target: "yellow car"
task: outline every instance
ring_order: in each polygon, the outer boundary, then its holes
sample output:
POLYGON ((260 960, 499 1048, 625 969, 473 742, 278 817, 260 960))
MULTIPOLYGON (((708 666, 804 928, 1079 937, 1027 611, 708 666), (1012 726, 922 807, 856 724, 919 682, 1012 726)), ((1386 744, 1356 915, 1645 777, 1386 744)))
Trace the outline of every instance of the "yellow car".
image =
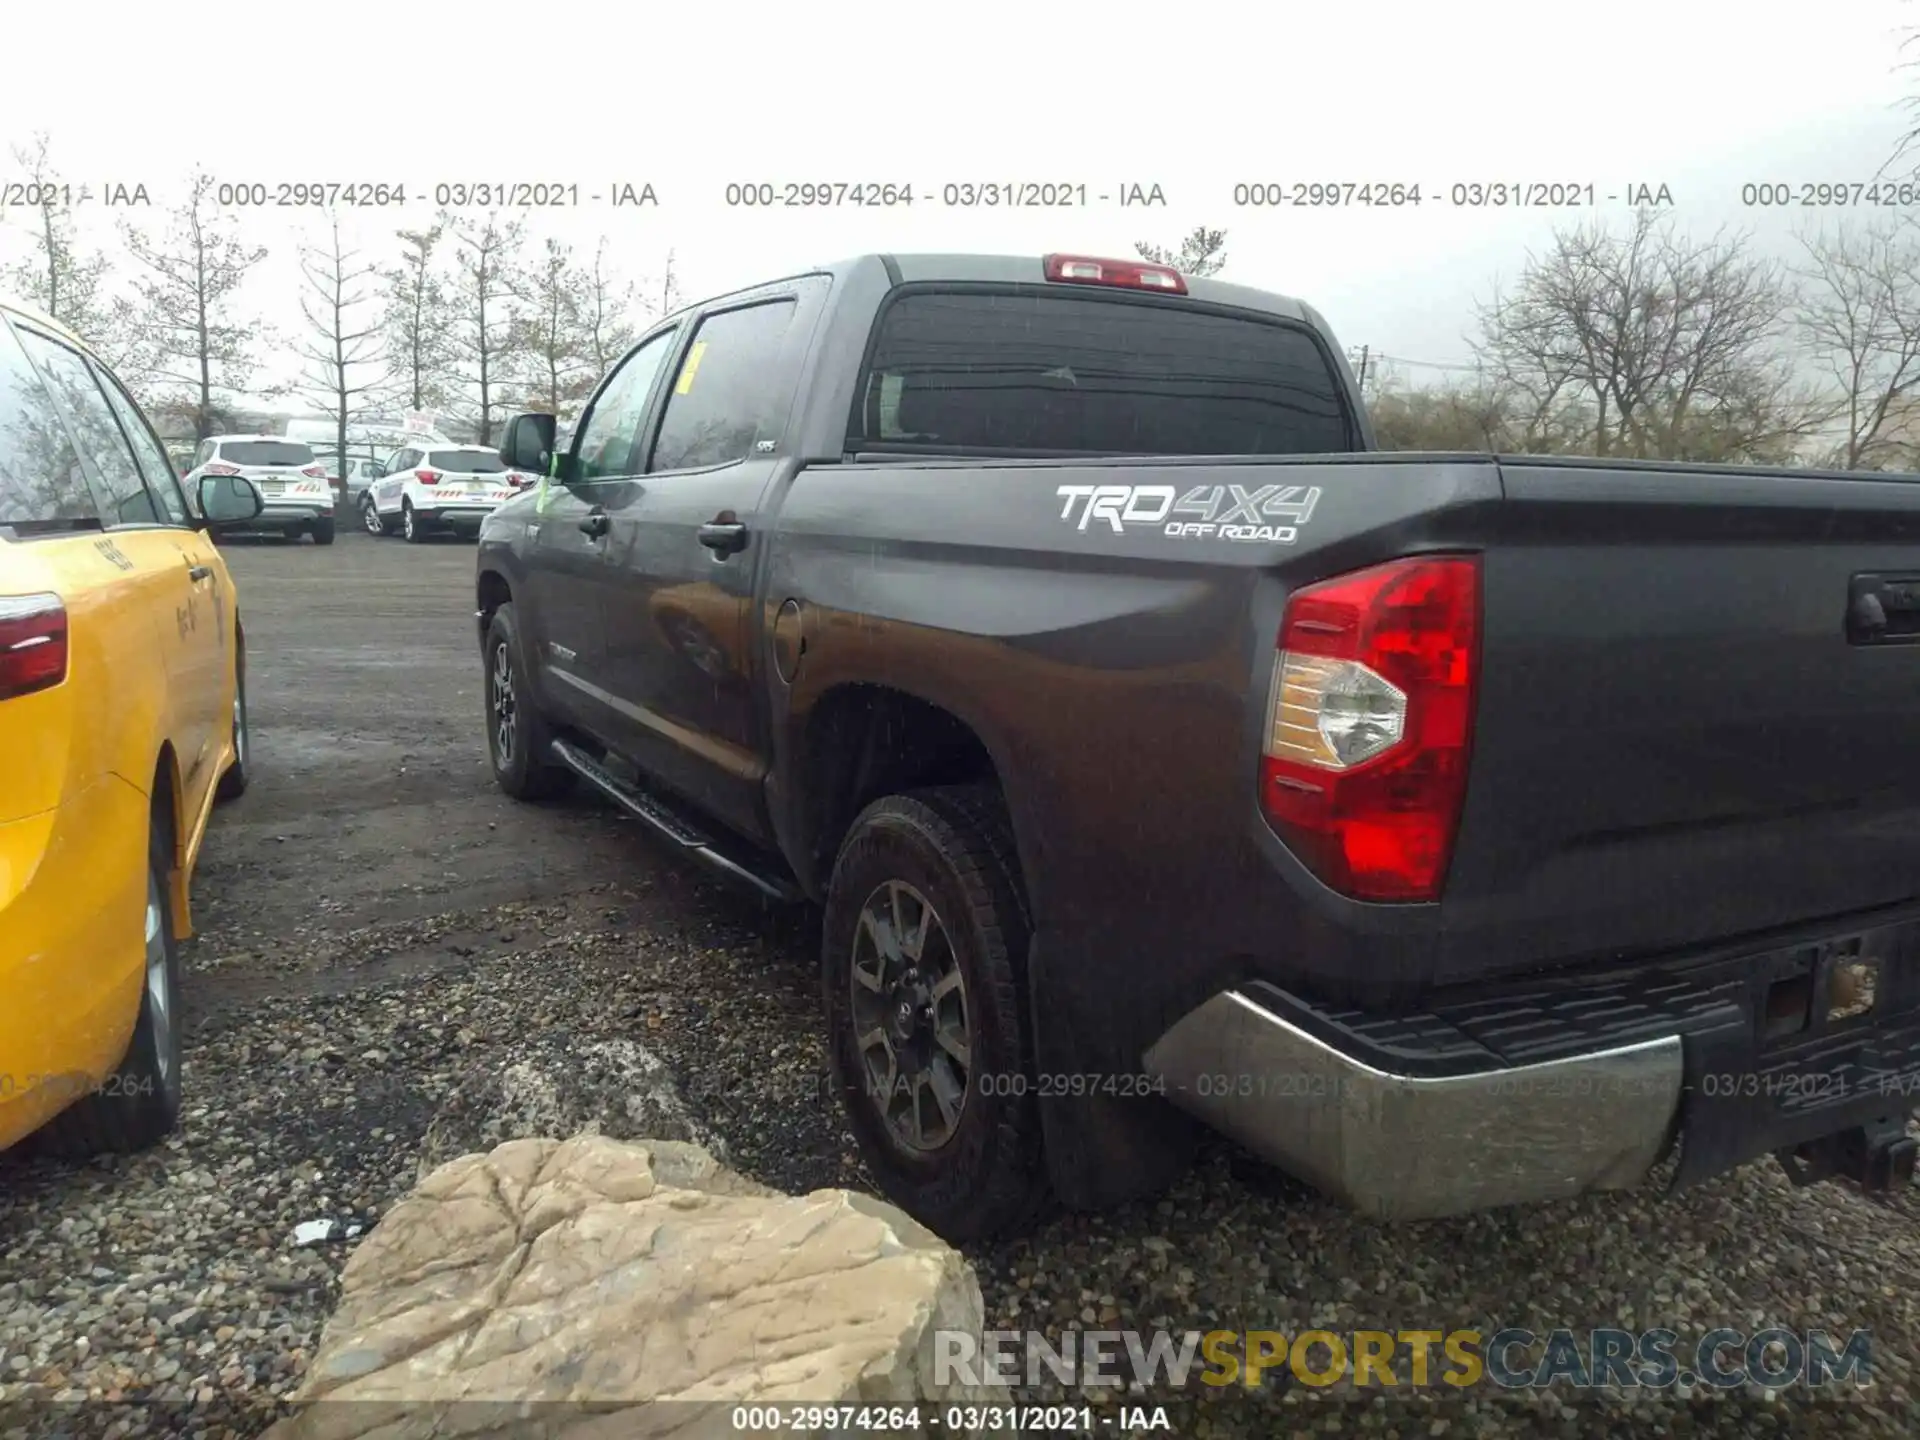
POLYGON ((75 1154, 140 1148, 172 1130, 180 1108, 177 940, 190 934, 189 883, 215 798, 245 788, 248 762, 244 637, 233 584, 210 534, 258 515, 263 499, 243 476, 208 478, 190 504, 162 445, 123 387, 75 335, 24 308, 0 302, 0 1148, 40 1130, 54 1150, 75 1154))

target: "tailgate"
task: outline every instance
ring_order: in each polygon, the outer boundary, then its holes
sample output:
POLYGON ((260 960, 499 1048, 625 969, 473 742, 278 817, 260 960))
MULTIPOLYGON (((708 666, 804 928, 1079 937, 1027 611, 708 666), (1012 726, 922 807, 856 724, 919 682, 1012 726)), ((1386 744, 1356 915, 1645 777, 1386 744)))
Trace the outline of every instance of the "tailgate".
MULTIPOLYGON (((1505 496, 1483 559, 1483 656, 1468 794, 1444 901, 1440 979, 1561 959, 1646 953, 1852 914, 1920 896, 1920 644, 1849 636, 1850 599, 1862 575, 1920 580, 1920 484, 1909 478, 1503 460, 1505 496)), ((1896 590, 1890 632, 1920 619, 1902 619, 1896 590)))

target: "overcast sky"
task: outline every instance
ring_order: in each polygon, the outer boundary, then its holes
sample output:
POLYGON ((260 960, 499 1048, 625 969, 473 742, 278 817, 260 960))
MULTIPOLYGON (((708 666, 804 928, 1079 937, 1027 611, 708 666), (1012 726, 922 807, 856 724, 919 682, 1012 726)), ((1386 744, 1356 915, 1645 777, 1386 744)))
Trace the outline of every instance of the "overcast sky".
MULTIPOLYGON (((975 1, 964 6, 697 5, 688 7, 330 2, 283 21, 250 4, 198 0, 190 7, 14 7, 7 49, 50 63, 10 66, 0 99, 0 151, 48 130, 55 162, 75 182, 145 184, 159 206, 174 200, 195 161, 228 181, 403 181, 408 208, 358 216, 358 241, 385 262, 393 229, 428 222, 436 183, 528 180, 578 183, 582 205, 529 216, 531 230, 592 244, 604 233, 628 275, 655 275, 670 247, 688 299, 866 250, 1128 253, 1139 238, 1171 242, 1198 223, 1227 229, 1228 278, 1309 298, 1348 344, 1433 363, 1464 360, 1473 306, 1561 226, 1596 212, 1463 210, 1433 201, 1457 181, 1592 182, 1600 217, 1624 222, 1629 184, 1667 185, 1686 228, 1746 227, 1765 248, 1783 247, 1807 212, 1742 208, 1744 181, 1872 180, 1902 131, 1901 95, 1920 86, 1900 39, 1920 21, 1920 2, 1862 0, 1816 6, 1612 0, 1605 7, 1379 1, 1353 7, 1052 6, 975 1), (1428 203, 1395 211, 1235 208, 1237 181, 1418 181, 1428 203), (899 209, 741 210, 725 205, 728 181, 907 182, 917 201, 899 209), (938 203, 944 184, 994 180, 1084 183, 1086 208, 957 210, 938 203), (658 207, 620 210, 584 198, 619 182, 653 185, 658 207), (1165 208, 1121 208, 1093 197, 1159 185, 1165 208)), ((247 217, 270 254, 248 299, 282 326, 298 324, 294 240, 316 214, 284 211, 247 217)), ((18 210, 0 230, 0 258, 23 253, 18 210)), ((110 214, 96 205, 84 217, 88 235, 111 239, 110 214)))

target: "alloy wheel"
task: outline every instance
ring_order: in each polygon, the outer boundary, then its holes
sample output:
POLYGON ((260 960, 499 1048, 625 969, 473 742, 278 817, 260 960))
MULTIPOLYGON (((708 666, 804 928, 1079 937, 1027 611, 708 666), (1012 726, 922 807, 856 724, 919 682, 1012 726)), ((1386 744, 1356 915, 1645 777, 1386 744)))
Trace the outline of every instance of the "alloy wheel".
POLYGON ((865 1071, 869 1096, 894 1138, 914 1152, 938 1151, 952 1139, 963 1114, 973 1076, 973 1048, 967 990, 957 954, 937 911, 919 890, 905 881, 889 880, 875 889, 863 905, 854 935, 850 985, 854 1040, 865 1071))
POLYGON ((510 768, 515 755, 517 736, 517 700, 510 656, 506 642, 501 640, 496 643, 490 675, 490 705, 493 717, 493 736, 496 765, 502 769, 510 768))
POLYGON ((172 980, 169 966, 162 907, 165 902, 158 875, 150 872, 145 921, 145 985, 151 1021, 153 1049, 160 1079, 164 1082, 171 1078, 172 1059, 172 980))

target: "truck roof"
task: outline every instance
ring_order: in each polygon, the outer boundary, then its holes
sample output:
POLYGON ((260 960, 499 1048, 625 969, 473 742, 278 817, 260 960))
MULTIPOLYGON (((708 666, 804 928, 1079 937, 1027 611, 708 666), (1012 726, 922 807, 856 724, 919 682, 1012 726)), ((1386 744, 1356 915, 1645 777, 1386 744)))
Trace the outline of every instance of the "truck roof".
MULTIPOLYGON (((969 281, 995 283, 1044 283, 1041 255, 907 253, 864 257, 859 260, 878 259, 897 273, 898 284, 932 281, 969 281)), ((1312 310, 1302 300, 1273 292, 1204 277, 1184 276, 1190 299, 1275 314, 1296 319, 1309 319, 1312 310)), ((1146 264, 1137 256, 1088 256, 1146 264)))
MULTIPOLYGON (((1046 283, 1041 254, 1018 255, 971 253, 884 253, 872 252, 817 265, 793 274, 828 274, 837 280, 876 264, 885 268, 894 284, 947 281, 993 283, 1046 283)), ((1324 321, 1310 305, 1296 297, 1214 279, 1185 275, 1189 299, 1280 316, 1324 326, 1324 321)), ((683 305, 674 314, 683 313, 795 277, 791 274, 683 305)), ((1137 257, 1090 257, 1142 263, 1137 257)), ((1078 255, 1077 251, 1059 252, 1078 255)))

